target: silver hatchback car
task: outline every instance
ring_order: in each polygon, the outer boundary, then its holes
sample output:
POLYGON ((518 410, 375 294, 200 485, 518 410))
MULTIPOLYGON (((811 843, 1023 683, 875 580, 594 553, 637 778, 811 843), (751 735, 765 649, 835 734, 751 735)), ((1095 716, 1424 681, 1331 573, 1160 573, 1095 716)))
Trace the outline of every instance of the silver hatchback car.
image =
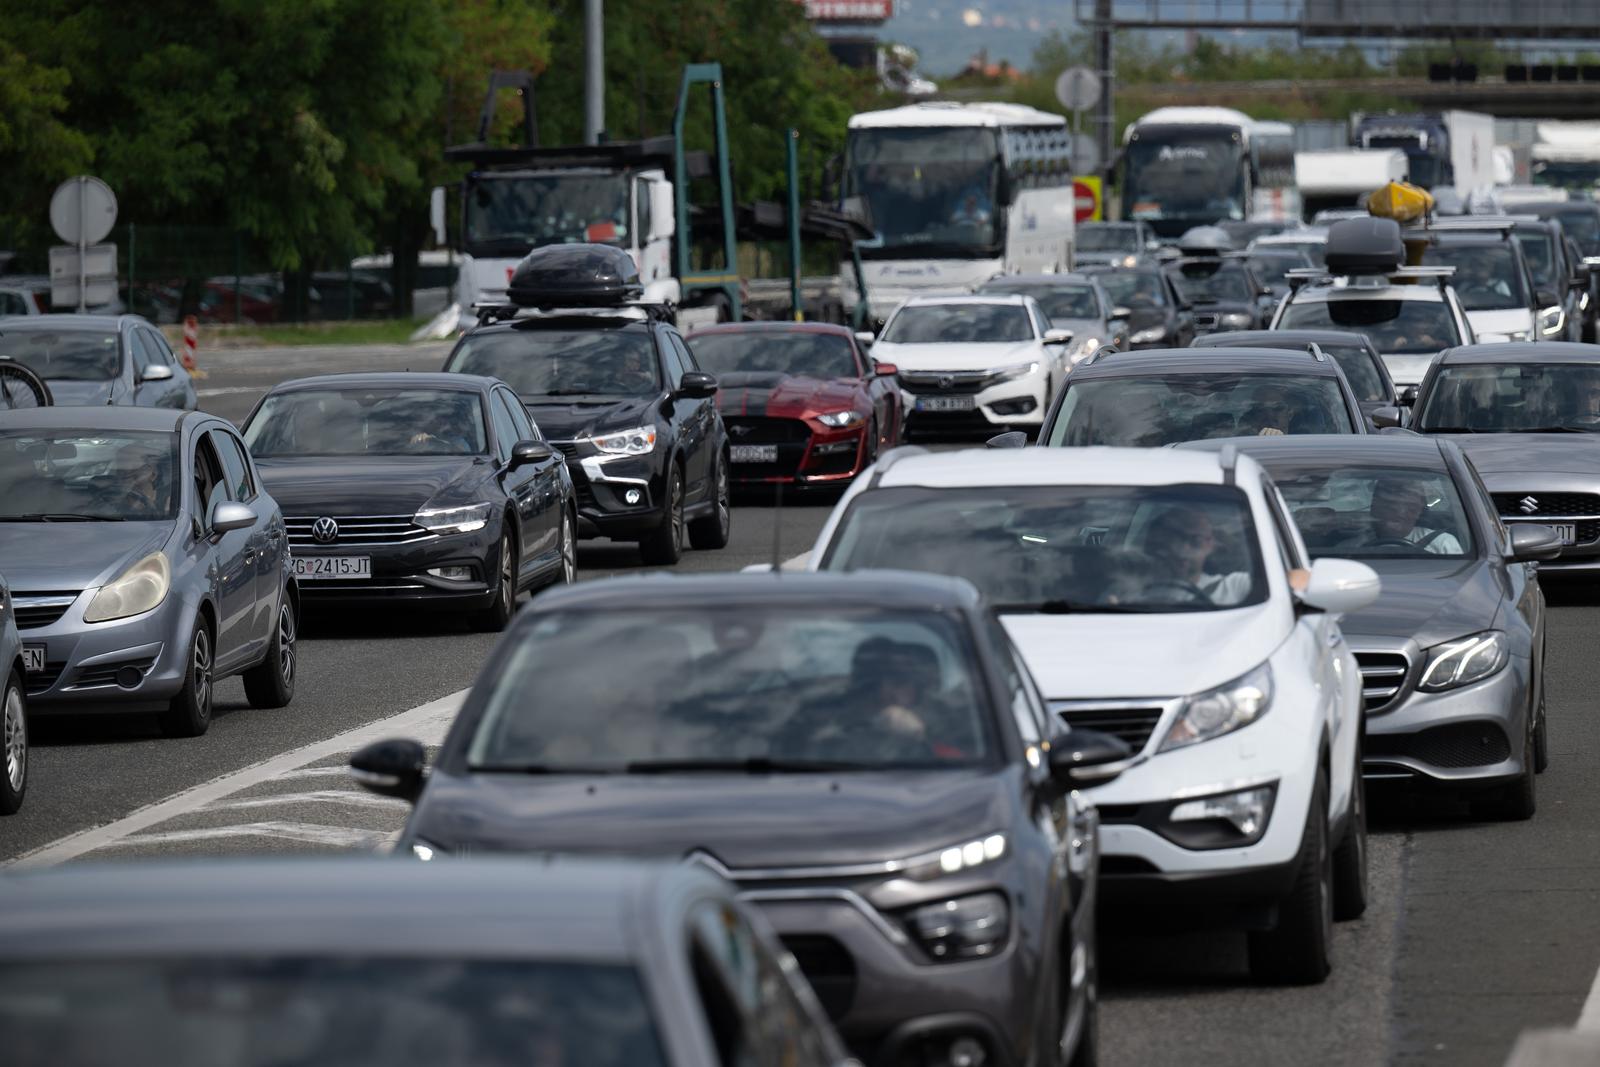
POLYGON ((22 648, 30 713, 156 712, 169 736, 197 736, 210 725, 214 682, 229 675, 243 674, 247 698, 255 707, 282 707, 294 694, 299 593, 291 572, 283 519, 232 425, 204 413, 125 407, 93 407, 0 411, 0 559, 5 560, 22 648))

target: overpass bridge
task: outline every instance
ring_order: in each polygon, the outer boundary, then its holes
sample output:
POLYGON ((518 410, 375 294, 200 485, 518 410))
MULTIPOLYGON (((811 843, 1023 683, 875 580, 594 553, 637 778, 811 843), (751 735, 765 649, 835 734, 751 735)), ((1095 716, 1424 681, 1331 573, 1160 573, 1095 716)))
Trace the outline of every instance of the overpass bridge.
POLYGON ((1250 100, 1280 102, 1286 99, 1315 100, 1318 96, 1336 92, 1361 92, 1404 100, 1422 112, 1454 108, 1482 112, 1504 118, 1600 119, 1600 84, 1589 82, 1526 83, 1497 80, 1458 83, 1436 82, 1420 78, 1366 78, 1362 79, 1310 79, 1239 82, 1174 82, 1138 85, 1139 95, 1153 106, 1190 105, 1225 99, 1247 111, 1250 100))

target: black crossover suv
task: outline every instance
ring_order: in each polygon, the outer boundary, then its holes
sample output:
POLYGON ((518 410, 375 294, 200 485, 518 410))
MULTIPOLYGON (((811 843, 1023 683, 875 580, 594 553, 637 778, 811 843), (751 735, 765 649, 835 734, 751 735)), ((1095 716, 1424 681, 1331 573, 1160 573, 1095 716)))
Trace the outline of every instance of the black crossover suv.
POLYGON ((500 643, 465 702, 424 785, 423 746, 411 741, 380 741, 353 756, 354 773, 368 788, 417 803, 397 848, 422 860, 483 853, 615 852, 697 860, 737 884, 744 899, 758 904, 805 971, 848 1044, 869 1063, 1093 1063, 1095 1043, 1094 905, 1098 867, 1096 815, 1076 789, 1114 777, 1129 749, 1115 738, 1054 723, 1021 659, 970 583, 940 576, 868 571, 842 575, 803 574, 625 578, 584 584, 538 597, 500 643))

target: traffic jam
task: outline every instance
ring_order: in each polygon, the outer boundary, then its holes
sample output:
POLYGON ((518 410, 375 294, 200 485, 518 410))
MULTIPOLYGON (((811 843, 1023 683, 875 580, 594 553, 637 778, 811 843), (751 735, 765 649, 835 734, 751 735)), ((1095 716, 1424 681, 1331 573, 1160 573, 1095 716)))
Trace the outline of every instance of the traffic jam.
MULTIPOLYGON (((303 698, 301 631, 336 611, 451 622, 494 638, 442 736, 367 736, 338 773, 404 819, 375 856, 167 858, 0 873, 0 1045, 8 1062, 341 1063, 846 1064, 964 1067, 1100 1063, 1103 932, 1129 924, 1228 932, 1255 987, 1320 986, 1345 967, 1336 931, 1369 913, 1369 818, 1401 797, 1450 798, 1461 827, 1535 821, 1548 765, 1546 589, 1600 573, 1598 203, 1527 188, 1487 188, 1467 201, 1385 149, 1371 185, 1339 187, 1298 219, 1252 219, 1247 192, 1271 153, 1247 149, 1251 120, 1220 108, 1162 108, 1128 127, 1122 221, 1074 223, 1065 120, 1013 104, 915 104, 853 117, 841 197, 870 220, 876 239, 841 265, 847 322, 755 320, 665 298, 634 248, 568 237, 535 244, 494 286, 468 262, 446 357, 429 367, 291 376, 262 389, 242 421, 208 413, 164 336, 134 314, 0 318, 0 664, 6 665, 0 815, 27 808, 34 727, 82 716, 149 716, 168 760, 215 723, 218 686, 237 677, 255 717, 303 698), (698 554, 726 554, 738 520, 807 506, 827 515, 813 543, 775 547, 769 562, 673 574, 698 554), (637 547, 638 573, 584 579, 579 560, 600 542, 637 547)), ((639 178, 632 210, 671 208, 639 178)))

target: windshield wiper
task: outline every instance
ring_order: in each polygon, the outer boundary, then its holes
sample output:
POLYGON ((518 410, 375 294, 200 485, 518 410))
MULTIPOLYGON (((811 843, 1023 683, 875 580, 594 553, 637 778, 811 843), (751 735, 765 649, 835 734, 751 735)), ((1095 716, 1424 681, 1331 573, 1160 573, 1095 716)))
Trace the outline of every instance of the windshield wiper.
POLYGON ((492 773, 538 775, 561 775, 565 774, 578 775, 618 774, 624 769, 619 765, 575 764, 513 763, 511 764, 469 764, 468 770, 477 773, 492 773))
POLYGON ((1026 613, 1049 614, 1098 613, 1113 614, 1141 614, 1167 610, 1166 605, 1156 608, 1150 606, 1111 604, 1060 599, 1050 599, 1045 601, 999 604, 992 609, 999 614, 1019 614, 1026 613))
POLYGON ((0 521, 11 522, 79 522, 96 521, 119 522, 128 520, 120 516, 116 516, 76 513, 25 513, 23 514, 0 517, 0 521))
POLYGON ((1580 433, 1585 434, 1595 432, 1591 429, 1574 426, 1539 426, 1520 429, 1512 432, 1533 433, 1580 433))
POLYGON ((821 773, 850 770, 872 769, 872 765, 852 761, 757 757, 739 759, 667 759, 632 761, 625 765, 626 772, 632 774, 666 774, 684 772, 708 772, 725 771, 749 773, 821 773))

